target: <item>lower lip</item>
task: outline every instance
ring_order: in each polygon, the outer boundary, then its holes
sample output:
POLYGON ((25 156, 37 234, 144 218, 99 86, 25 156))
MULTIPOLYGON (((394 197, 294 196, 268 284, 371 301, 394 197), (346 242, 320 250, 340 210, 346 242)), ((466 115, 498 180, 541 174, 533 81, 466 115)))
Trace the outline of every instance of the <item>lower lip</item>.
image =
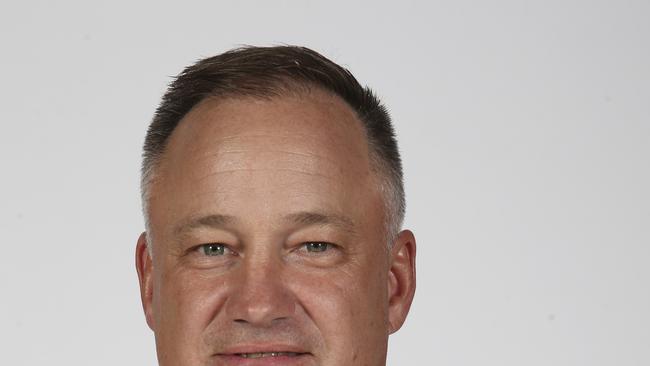
POLYGON ((272 357, 250 358, 246 358, 235 355, 217 355, 216 357, 218 361, 216 365, 233 366, 277 366, 281 365, 300 366, 312 364, 309 361, 310 357, 309 353, 296 356, 282 356, 272 357))

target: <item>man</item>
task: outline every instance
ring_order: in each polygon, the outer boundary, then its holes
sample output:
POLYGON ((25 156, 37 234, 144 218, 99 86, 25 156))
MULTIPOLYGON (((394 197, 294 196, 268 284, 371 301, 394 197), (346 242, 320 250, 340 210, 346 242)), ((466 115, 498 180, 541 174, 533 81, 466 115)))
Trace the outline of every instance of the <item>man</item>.
POLYGON ((136 262, 146 320, 155 335, 160 366, 198 365, 385 365, 388 336, 402 327, 415 292, 415 238, 409 230, 399 231, 405 210, 401 164, 389 115, 370 90, 361 86, 349 72, 310 49, 290 46, 240 48, 201 61, 185 69, 170 86, 148 130, 144 147, 142 186, 146 231, 138 238, 136 262))

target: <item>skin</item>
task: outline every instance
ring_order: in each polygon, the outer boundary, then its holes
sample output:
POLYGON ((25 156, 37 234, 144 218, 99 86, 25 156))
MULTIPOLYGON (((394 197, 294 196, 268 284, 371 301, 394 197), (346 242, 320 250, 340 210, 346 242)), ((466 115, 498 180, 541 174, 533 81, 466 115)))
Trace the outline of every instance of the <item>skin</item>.
POLYGON ((400 233, 389 251, 384 234, 384 208, 377 177, 371 167, 367 142, 361 122, 342 100, 318 89, 264 100, 243 97, 203 101, 187 114, 173 133, 150 188, 150 233, 140 235, 136 250, 136 264, 147 322, 155 334, 159 362, 161 366, 266 365, 385 365, 388 336, 399 329, 406 318, 415 290, 415 238, 408 229, 400 233), (301 354, 251 359, 241 358, 237 353, 286 352, 301 354))

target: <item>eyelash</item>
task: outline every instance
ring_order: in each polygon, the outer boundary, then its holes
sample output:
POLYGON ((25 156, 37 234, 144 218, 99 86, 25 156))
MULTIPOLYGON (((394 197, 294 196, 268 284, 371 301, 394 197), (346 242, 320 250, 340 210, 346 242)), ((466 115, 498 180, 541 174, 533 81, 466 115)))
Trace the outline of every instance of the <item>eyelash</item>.
POLYGON ((202 255, 207 257, 214 256, 222 256, 227 254, 227 252, 234 253, 228 246, 222 243, 208 243, 200 245, 195 249, 202 253, 202 255), (220 248, 218 250, 222 253, 215 255, 211 255, 207 253, 207 249, 211 247, 216 247, 220 248))
MULTIPOLYGON (((227 254, 228 251, 234 253, 228 246, 222 243, 207 243, 198 246, 196 250, 202 253, 202 255, 207 257, 214 256, 222 256, 227 254), (215 255, 211 255, 207 252, 211 247, 215 247, 217 248, 211 248, 219 253, 215 255)), ((299 249, 300 250, 304 249, 307 253, 314 254, 324 253, 336 248, 337 246, 332 243, 320 241, 310 241, 308 242, 304 242, 300 244, 299 249), (308 246, 316 246, 315 250, 310 250, 308 246)))
POLYGON ((324 253, 328 251, 330 251, 335 248, 335 245, 331 243, 327 242, 314 241, 312 242, 305 242, 301 244, 300 249, 305 248, 305 250, 309 253, 324 253), (308 248, 309 245, 317 245, 323 248, 318 248, 318 250, 312 251, 311 252, 308 248))

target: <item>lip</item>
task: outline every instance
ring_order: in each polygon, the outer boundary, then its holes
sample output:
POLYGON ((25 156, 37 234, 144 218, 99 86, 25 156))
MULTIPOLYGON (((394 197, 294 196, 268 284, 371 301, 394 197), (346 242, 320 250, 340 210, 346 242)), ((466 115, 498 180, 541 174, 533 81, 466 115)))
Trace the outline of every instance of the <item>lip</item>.
POLYGON ((215 355, 219 365, 230 366, 273 366, 286 365, 293 366, 308 365, 312 354, 297 346, 284 344, 256 344, 252 345, 241 345, 230 347, 220 352, 215 355), (258 358, 244 358, 238 355, 244 353, 265 353, 267 352, 276 352, 297 353, 297 356, 282 356, 258 358))
POLYGON ((309 353, 305 349, 295 345, 280 343, 263 343, 265 344, 260 344, 238 345, 229 347, 222 351, 217 354, 228 354, 249 353, 272 352, 280 352, 303 353, 309 353))

